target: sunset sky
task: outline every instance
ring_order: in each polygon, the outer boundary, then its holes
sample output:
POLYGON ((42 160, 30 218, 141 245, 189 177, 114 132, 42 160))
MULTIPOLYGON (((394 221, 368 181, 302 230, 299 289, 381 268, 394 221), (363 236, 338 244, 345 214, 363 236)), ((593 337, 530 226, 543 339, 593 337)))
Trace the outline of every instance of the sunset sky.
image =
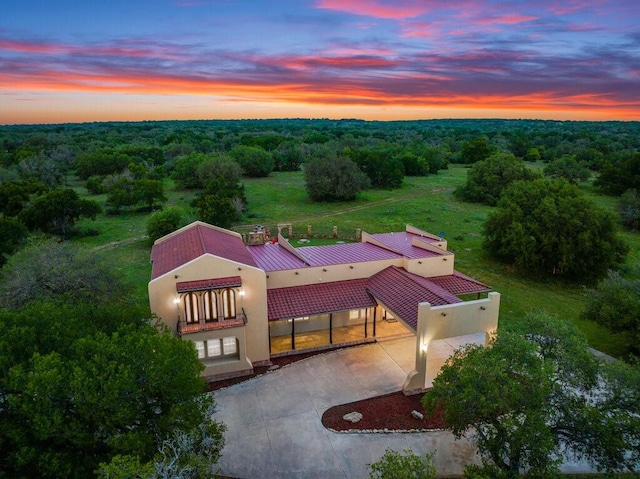
POLYGON ((445 118, 533 118, 570 120, 640 120, 640 0, 545 0, 523 1, 475 0, 0 0, 0 124, 136 120, 256 118, 358 118, 383 120, 445 118))

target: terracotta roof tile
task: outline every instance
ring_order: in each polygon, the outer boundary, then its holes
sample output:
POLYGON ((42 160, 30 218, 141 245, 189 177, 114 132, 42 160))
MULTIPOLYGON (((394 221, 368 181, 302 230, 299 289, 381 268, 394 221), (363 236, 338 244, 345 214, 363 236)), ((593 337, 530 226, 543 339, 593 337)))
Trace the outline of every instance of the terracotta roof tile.
POLYGON ((407 232, 392 232, 394 233, 373 234, 371 237, 397 252, 410 259, 414 259, 438 256, 440 254, 412 245, 412 240, 415 238, 425 243, 438 243, 439 240, 407 232))
POLYGON ((430 277, 429 280, 434 283, 456 295, 472 293, 492 291, 490 287, 477 281, 476 280, 457 271, 454 271, 452 275, 447 275, 434 277, 430 277))
POLYGON ((368 279, 322 283, 310 285, 271 289, 267 291, 268 309, 268 317, 269 321, 342 311, 371 307, 375 306, 376 302, 368 293, 366 289, 368 279))
POLYGON ((154 245, 151 252, 152 272, 152 279, 159 277, 192 260, 207 253, 251 266, 257 267, 256 263, 247 250, 242 239, 234 234, 217 229, 201 223, 193 223, 182 230, 161 240, 154 245))
POLYGON ((372 276, 368 281, 367 289, 376 298, 413 329, 417 329, 418 303, 427 302, 434 306, 457 303, 462 301, 456 296, 425 278, 412 274, 399 267, 391 266, 372 276))

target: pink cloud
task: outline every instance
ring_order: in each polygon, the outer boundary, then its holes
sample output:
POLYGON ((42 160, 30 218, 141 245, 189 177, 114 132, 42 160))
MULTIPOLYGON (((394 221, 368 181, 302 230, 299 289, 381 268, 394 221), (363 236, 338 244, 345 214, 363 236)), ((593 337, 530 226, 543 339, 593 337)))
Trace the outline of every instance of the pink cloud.
POLYGON ((515 14, 503 14, 505 15, 493 16, 489 16, 475 20, 474 23, 482 25, 503 24, 517 24, 535 20, 539 18, 535 16, 526 16, 515 14))
POLYGON ((438 29, 434 28, 434 24, 429 22, 421 21, 404 22, 401 29, 401 36, 407 38, 427 38, 432 37, 438 33, 438 29))
POLYGON ((59 44, 53 44, 38 42, 25 42, 10 40, 0 39, 0 50, 30 53, 40 53, 53 54, 66 53, 71 47, 67 45, 59 44))
POLYGON ((400 19, 417 17, 426 11, 424 4, 419 4, 416 2, 398 1, 389 4, 383 3, 379 0, 366 1, 358 0, 318 0, 315 8, 334 10, 364 16, 369 16, 386 19, 400 19))
POLYGON ((155 43, 149 43, 148 47, 145 40, 125 42, 121 42, 114 44, 80 46, 61 43, 51 43, 28 41, 20 41, 0 39, 0 50, 36 54, 45 54, 58 55, 62 54, 87 55, 124 57, 136 57, 140 58, 151 57, 164 59, 179 60, 185 57, 175 48, 159 46, 155 43))

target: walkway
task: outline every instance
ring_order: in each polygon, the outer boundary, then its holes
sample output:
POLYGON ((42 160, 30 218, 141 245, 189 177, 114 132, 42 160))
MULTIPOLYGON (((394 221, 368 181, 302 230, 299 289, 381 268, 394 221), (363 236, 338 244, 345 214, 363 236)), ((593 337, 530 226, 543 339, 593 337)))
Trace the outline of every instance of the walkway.
MULTIPOLYGON (((466 439, 455 441, 451 433, 444 431, 423 433, 369 434, 341 434, 328 431, 321 425, 321 417, 324 411, 332 406, 400 390, 409 370, 413 368, 414 336, 390 339, 374 344, 330 352, 292 364, 276 371, 216 392, 218 411, 215 416, 229 427, 225 435, 226 444, 220 463, 221 473, 228 476, 247 479, 305 478, 369 478, 367 465, 378 460, 388 448, 398 451, 410 449, 418 454, 435 450, 435 465, 440 476, 461 476, 464 465, 475 460, 473 445, 466 439)), ((433 349, 450 353, 464 338, 440 341, 439 348, 429 347, 430 358, 433 349)), ((569 466, 568 471, 585 470, 569 466)))

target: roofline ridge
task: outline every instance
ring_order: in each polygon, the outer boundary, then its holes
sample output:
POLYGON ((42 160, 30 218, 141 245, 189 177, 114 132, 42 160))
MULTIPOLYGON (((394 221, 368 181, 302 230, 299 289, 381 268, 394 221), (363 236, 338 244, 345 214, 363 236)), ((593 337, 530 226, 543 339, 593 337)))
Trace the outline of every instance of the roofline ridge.
POLYGON ((242 239, 242 235, 240 233, 213 225, 207 223, 200 220, 197 220, 190 223, 162 237, 155 240, 154 245, 161 243, 173 237, 177 236, 181 234, 185 231, 195 227, 201 226, 212 230, 227 234, 231 236, 235 236, 242 239))
POLYGON ((399 251, 384 243, 376 239, 370 234, 363 231, 361 233, 362 242, 371 244, 378 247, 382 248, 397 254, 400 256, 405 257, 405 255, 399 251))

